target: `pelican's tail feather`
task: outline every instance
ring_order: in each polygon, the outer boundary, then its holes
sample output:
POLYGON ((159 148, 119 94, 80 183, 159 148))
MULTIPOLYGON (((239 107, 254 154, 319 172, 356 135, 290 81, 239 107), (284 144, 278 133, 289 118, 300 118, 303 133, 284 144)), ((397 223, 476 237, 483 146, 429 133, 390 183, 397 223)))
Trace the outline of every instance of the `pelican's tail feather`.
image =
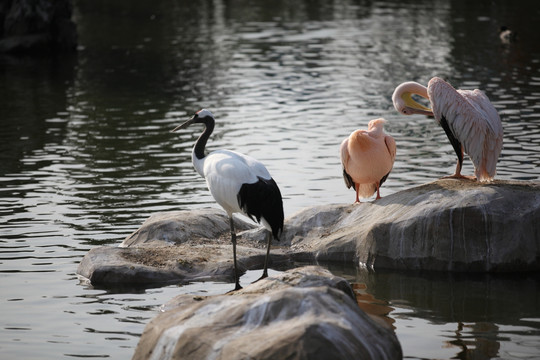
POLYGON ((492 181, 495 175, 495 171, 493 171, 490 173, 485 167, 481 167, 479 168, 475 168, 475 175, 478 181, 483 182, 487 182, 492 181))
POLYGON ((359 184, 358 187, 358 193, 359 197, 364 198, 368 198, 370 197, 375 193, 376 189, 376 184, 372 183, 373 184, 359 184))

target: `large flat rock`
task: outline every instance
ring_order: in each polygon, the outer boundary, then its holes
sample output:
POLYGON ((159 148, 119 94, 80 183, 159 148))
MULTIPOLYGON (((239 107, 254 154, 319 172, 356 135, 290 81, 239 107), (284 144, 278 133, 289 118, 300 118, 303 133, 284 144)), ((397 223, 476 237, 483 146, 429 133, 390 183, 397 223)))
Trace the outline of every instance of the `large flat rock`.
POLYGON ((147 359, 298 359, 402 359, 402 350, 395 334, 384 322, 377 322, 362 311, 356 302, 350 285, 344 280, 319 267, 310 266, 291 270, 257 282, 241 290, 222 295, 205 297, 188 295, 179 295, 164 306, 164 311, 146 325, 132 360, 147 359))
POLYGON ((420 270, 463 271, 486 272, 533 271, 540 269, 540 182, 498 181, 487 184, 466 180, 445 179, 399 192, 373 202, 354 205, 326 205, 307 209, 293 216, 287 223, 285 240, 291 241, 291 253, 305 252, 312 254, 316 259, 323 260, 354 262, 375 269, 379 268, 420 270))
MULTIPOLYGON (((289 267, 296 260, 316 260, 354 263, 374 269, 396 269, 488 272, 539 271, 540 266, 540 182, 496 181, 487 184, 466 180, 445 179, 398 192, 375 201, 358 204, 330 204, 307 208, 288 218, 280 242, 273 242, 271 266, 289 267)), ((92 249, 81 262, 77 273, 99 286, 120 285, 148 285, 164 282, 177 282, 208 279, 233 281, 232 257, 227 216, 221 209, 203 209, 199 210, 154 214, 136 231, 125 239, 120 247, 104 247, 92 249)), ((238 257, 241 270, 263 268, 266 233, 262 228, 238 218, 234 220, 240 232, 239 237, 238 257)))

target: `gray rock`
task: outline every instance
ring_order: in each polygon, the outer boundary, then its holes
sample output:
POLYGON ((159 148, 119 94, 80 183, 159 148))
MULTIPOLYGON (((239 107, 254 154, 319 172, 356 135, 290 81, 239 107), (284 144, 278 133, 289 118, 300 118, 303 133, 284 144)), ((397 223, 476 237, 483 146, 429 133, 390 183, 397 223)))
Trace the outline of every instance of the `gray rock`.
MULTIPOLYGON (((397 269, 487 272, 540 271, 540 182, 498 181, 486 184, 465 180, 446 179, 398 192, 375 201, 349 205, 337 204, 324 205, 308 208, 288 218, 280 242, 273 242, 271 253, 272 267, 279 265, 285 267, 295 261, 316 260, 355 263, 374 269, 397 269)), ((153 214, 141 228, 124 240, 120 248, 105 247, 91 250, 79 265, 78 273, 87 278, 95 285, 148 285, 154 282, 179 282, 197 279, 232 279, 232 254, 227 216, 221 209, 204 209, 195 211, 153 214)), ((238 257, 241 270, 263 268, 267 231, 258 226, 236 218, 239 235, 238 257)))
MULTIPOLYGON (((222 210, 206 208, 198 210, 157 213, 148 218, 139 229, 130 235, 117 247, 100 247, 92 249, 85 256, 79 265, 77 273, 91 282, 94 286, 135 287, 148 287, 174 283, 184 283, 192 281, 234 281, 234 275, 228 216, 222 210)), ((240 236, 238 240, 237 255, 240 272, 252 269, 262 268, 266 252, 264 238, 262 243, 250 242, 240 236)), ((271 256, 274 266, 288 263, 290 256, 282 250, 274 249, 271 256)), ((246 222, 237 218, 234 223, 238 231, 255 228, 256 224, 246 222)))
POLYGON ((316 259, 323 260, 355 262, 373 269, 389 268, 394 269, 491 272, 528 271, 540 270, 540 182, 498 181, 488 184, 465 180, 444 179, 396 193, 377 201, 347 206, 331 205, 308 209, 294 216, 285 236, 291 240, 291 252, 311 253, 316 259))
MULTIPOLYGON (((179 244, 204 239, 211 241, 221 238, 225 238, 230 239, 230 230, 228 216, 224 211, 216 211, 216 209, 207 208, 189 211, 178 211, 162 213, 158 213, 151 216, 143 223, 141 227, 129 236, 121 243, 120 247, 140 246, 149 242, 158 241, 162 241, 168 244, 179 244)), ((256 224, 250 224, 235 217, 235 226, 238 231, 255 228, 256 224)))
POLYGON ((147 324, 136 349, 133 359, 229 359, 402 359, 402 350, 394 332, 383 323, 377 322, 360 310, 349 285, 344 279, 335 277, 329 272, 318 267, 305 267, 292 270, 260 281, 238 291, 223 295, 207 297, 184 295, 178 296, 164 306, 164 311, 147 324))
MULTIPOLYGON (((232 281, 233 277, 232 260, 232 252, 229 247, 216 245, 211 247, 197 246, 190 247, 182 245, 176 246, 158 246, 154 243, 146 247, 121 248, 117 247, 100 247, 90 250, 79 265, 77 273, 85 278, 89 279, 94 286, 119 287, 150 287, 176 283, 183 283, 191 281, 203 281, 211 279, 217 281, 232 281)), ((240 262, 240 270, 245 271, 246 267, 240 262)), ((244 256, 244 250, 249 253, 250 249, 241 249, 244 256)))

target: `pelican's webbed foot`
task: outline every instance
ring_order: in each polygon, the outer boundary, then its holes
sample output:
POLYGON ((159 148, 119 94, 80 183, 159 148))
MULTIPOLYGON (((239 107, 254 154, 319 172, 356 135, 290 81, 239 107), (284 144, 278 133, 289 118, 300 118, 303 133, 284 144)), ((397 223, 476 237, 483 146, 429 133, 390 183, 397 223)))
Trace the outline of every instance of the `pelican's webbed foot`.
POLYGON ((445 176, 440 179, 463 179, 468 180, 475 181, 478 179, 474 176, 470 176, 459 174, 452 174, 454 175, 445 176))

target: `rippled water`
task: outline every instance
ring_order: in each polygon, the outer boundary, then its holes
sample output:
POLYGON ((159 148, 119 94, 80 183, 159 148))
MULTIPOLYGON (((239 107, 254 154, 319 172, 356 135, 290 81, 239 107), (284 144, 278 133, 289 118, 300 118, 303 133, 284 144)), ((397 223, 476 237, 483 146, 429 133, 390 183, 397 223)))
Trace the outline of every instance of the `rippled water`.
MULTIPOLYGON (((484 89, 500 113, 505 131, 504 147, 498 166, 498 179, 539 180, 540 174, 540 10, 535 1, 487 1, 465 2, 427 1, 338 1, 305 2, 75 1, 75 17, 79 27, 80 49, 75 57, 0 57, 0 251, 1 307, 0 350, 2 358, 51 359, 80 357, 97 358, 130 358, 145 324, 154 316, 160 305, 180 292, 219 293, 228 290, 231 284, 197 284, 127 293, 96 289, 80 284, 75 271, 85 252, 96 246, 117 244, 154 212, 216 206, 202 181, 190 165, 190 152, 200 128, 172 134, 168 131, 203 106, 213 111, 218 121, 209 148, 228 148, 248 153, 264 162, 282 189, 287 216, 309 205, 353 202, 354 193, 344 187, 338 153, 340 140, 375 117, 387 118, 386 130, 395 138, 399 148, 394 169, 381 191, 383 196, 452 173, 456 159, 443 131, 430 119, 420 116, 403 117, 392 108, 391 95, 395 85, 411 79, 424 83, 437 74, 458 87, 484 89), (517 44, 501 45, 496 32, 502 24, 515 28, 521 36, 517 44)), ((539 281, 532 275, 462 277, 443 274, 422 275, 389 273, 366 274, 357 269, 331 269, 356 285, 360 305, 392 322, 407 358, 534 358, 540 351, 539 281)), ((467 159, 463 172, 472 174, 472 167, 467 159)))

